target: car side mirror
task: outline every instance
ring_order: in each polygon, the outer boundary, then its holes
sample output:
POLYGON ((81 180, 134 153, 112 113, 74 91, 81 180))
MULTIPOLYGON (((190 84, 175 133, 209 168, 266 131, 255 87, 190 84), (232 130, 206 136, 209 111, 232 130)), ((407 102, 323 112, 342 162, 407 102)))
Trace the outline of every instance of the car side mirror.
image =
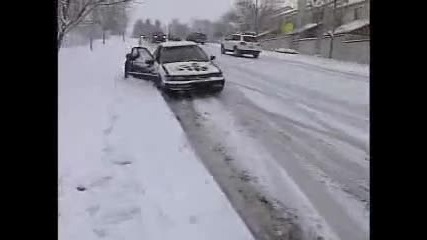
POLYGON ((212 55, 211 57, 210 55, 210 60, 214 60, 216 57, 212 55))
POLYGON ((154 60, 153 59, 149 59, 144 62, 149 65, 153 65, 154 64, 154 60))

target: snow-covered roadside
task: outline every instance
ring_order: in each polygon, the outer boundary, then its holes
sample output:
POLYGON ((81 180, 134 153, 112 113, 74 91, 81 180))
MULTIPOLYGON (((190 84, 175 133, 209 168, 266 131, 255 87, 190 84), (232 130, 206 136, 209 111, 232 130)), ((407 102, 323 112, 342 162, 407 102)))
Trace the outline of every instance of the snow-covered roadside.
POLYGON ((59 204, 59 240, 78 239, 85 240, 101 238, 108 239, 231 239, 253 239, 252 235, 230 204, 212 177, 197 158, 189 145, 182 129, 163 99, 151 84, 141 80, 131 79, 125 82, 122 78, 122 67, 125 55, 129 46, 116 39, 110 39, 104 47, 99 47, 93 52, 89 52, 87 47, 61 49, 59 56, 58 122, 59 126, 58 146, 59 204))
MULTIPOLYGON (((315 56, 310 55, 298 54, 289 54, 277 52, 273 51, 263 50, 259 58, 265 57, 269 57, 284 60, 288 62, 292 62, 296 64, 302 64, 308 66, 316 67, 321 69, 344 73, 347 74, 353 74, 364 77, 369 77, 369 65, 342 61, 315 56)), ((217 48, 219 53, 220 43, 207 43, 206 45, 210 47, 217 48)))

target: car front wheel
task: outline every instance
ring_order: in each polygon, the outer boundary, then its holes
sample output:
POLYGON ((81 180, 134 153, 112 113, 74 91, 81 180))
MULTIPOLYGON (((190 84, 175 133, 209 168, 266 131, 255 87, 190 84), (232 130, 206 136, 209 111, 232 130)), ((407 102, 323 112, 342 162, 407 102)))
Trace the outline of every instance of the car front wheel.
POLYGON ((124 73, 124 78, 127 79, 129 75, 128 72, 127 68, 125 68, 124 73))
POLYGON ((220 87, 222 88, 217 88, 212 90, 211 93, 215 95, 218 95, 223 91, 224 87, 220 87))
POLYGON ((258 58, 259 57, 259 53, 254 53, 253 56, 254 58, 258 58))

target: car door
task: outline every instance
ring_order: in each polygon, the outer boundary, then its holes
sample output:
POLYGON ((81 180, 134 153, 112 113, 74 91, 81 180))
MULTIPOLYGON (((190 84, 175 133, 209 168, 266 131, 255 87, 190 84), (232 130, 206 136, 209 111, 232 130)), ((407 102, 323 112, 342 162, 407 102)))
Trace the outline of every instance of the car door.
POLYGON ((154 67, 154 59, 153 55, 149 52, 147 48, 143 47, 136 47, 132 49, 131 57, 132 56, 136 56, 132 61, 130 73, 141 77, 150 79, 153 77, 157 76, 157 72, 155 68, 154 67))
POLYGON ((136 48, 134 47, 127 56, 129 56, 128 60, 127 58, 126 61, 126 68, 129 73, 131 73, 135 72, 134 69, 133 64, 134 60, 138 54, 138 52, 136 48))
POLYGON ((231 36, 231 40, 227 42, 229 43, 227 47, 228 50, 233 50, 236 45, 237 47, 239 43, 241 38, 240 35, 236 34, 234 34, 231 36))
POLYGON ((157 84, 161 83, 160 82, 163 78, 165 74, 165 72, 164 70, 161 66, 160 62, 160 58, 161 46, 158 46, 155 51, 154 51, 152 55, 153 55, 154 61, 154 67, 155 71, 159 74, 159 78, 156 80, 158 80, 157 84))
POLYGON ((229 49, 229 42, 231 39, 231 35, 227 36, 226 36, 223 41, 222 44, 224 48, 225 49, 229 49))
POLYGON ((224 48, 228 50, 231 50, 232 48, 232 41, 231 43, 232 39, 232 35, 228 36, 225 38, 224 44, 224 48))

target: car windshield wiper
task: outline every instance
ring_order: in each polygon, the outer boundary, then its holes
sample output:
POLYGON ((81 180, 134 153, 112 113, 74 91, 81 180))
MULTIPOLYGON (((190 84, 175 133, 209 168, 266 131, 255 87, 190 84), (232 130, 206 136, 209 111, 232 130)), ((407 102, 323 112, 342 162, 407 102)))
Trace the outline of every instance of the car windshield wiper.
POLYGON ((187 60, 185 61, 192 62, 205 62, 208 60, 196 59, 190 59, 192 60, 187 60))

